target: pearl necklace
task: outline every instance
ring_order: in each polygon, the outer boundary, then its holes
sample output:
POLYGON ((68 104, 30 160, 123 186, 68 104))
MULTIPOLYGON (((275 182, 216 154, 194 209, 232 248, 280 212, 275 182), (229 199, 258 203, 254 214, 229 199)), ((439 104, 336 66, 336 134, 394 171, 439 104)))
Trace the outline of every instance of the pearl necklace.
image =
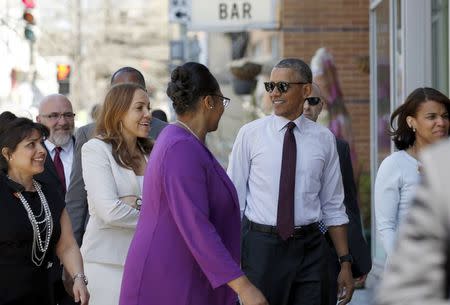
POLYGON ((180 125, 188 131, 193 135, 200 141, 202 141, 199 138, 192 130, 188 125, 178 120, 176 120, 176 124, 177 123, 180 125))
POLYGON ((33 180, 33 184, 37 192, 41 202, 41 213, 43 208, 45 216, 41 222, 35 219, 41 215, 36 216, 35 216, 29 204, 21 192, 16 192, 15 195, 19 198, 25 209, 33 229, 33 238, 32 253, 31 258, 33 263, 37 266, 41 266, 49 246, 53 230, 53 221, 50 209, 47 201, 42 191, 40 184, 33 180), (45 233, 44 241, 42 240, 41 233, 45 233), (38 225, 45 224, 42 230, 41 230, 38 225))

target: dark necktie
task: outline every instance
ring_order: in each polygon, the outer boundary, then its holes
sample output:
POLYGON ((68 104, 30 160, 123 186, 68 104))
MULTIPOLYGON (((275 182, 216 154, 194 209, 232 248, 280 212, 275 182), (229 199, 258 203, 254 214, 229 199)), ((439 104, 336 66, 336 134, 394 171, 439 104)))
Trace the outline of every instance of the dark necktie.
POLYGON ((54 160, 53 160, 56 171, 59 178, 62 186, 63 194, 67 193, 66 192, 66 183, 65 178, 64 167, 62 161, 60 157, 60 152, 61 154, 62 148, 60 147, 55 147, 55 153, 54 160))
POLYGON ((294 203, 295 191, 296 161, 297 151, 296 142, 293 130, 296 125, 292 122, 287 123, 287 129, 285 133, 283 145, 282 161, 281 170, 279 192, 277 218, 277 226, 278 232, 282 239, 286 240, 288 238, 294 233, 294 203))

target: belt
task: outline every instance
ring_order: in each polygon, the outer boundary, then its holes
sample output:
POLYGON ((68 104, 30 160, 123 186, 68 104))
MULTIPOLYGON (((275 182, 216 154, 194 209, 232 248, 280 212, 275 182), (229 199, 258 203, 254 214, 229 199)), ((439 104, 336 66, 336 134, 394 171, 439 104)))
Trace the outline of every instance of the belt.
MULTIPOLYGON (((272 234, 274 235, 278 235, 278 230, 276 226, 273 226, 261 224, 256 223, 249 220, 249 228, 250 230, 259 232, 272 234)), ((304 236, 310 233, 319 231, 317 222, 303 226, 295 227, 293 233, 290 237, 297 237, 304 236)))

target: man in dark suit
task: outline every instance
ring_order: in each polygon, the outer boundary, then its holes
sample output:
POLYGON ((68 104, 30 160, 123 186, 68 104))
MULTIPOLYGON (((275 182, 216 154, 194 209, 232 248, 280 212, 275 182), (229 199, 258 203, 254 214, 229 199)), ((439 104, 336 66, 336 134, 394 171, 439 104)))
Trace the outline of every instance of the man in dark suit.
MULTIPOLYGON (((70 101, 66 96, 59 94, 54 94, 44 97, 39 106, 39 113, 35 120, 44 125, 49 129, 50 133, 44 143, 47 150, 47 157, 45 161, 45 170, 34 178, 52 187, 63 201, 67 190, 67 186, 70 182, 71 173, 74 149, 74 139, 73 135, 74 127, 74 115, 72 105, 70 101)), ((62 268, 58 259, 55 257, 51 272, 54 281, 55 299, 58 304, 63 305, 71 305, 75 303, 72 297, 67 294, 63 286, 62 279, 62 268)))
MULTIPOLYGON (((92 123, 79 128, 76 134, 76 141, 73 164, 71 175, 71 181, 66 196, 66 207, 72 222, 75 237, 80 247, 86 226, 89 217, 88 210, 87 195, 82 175, 81 158, 81 147, 93 136, 95 128, 95 123, 92 123)), ((123 67, 116 71, 111 78, 111 85, 128 82, 140 84, 144 88, 146 88, 144 77, 138 70, 130 67, 123 67)), ((150 123, 149 138, 156 139, 160 132, 167 124, 153 117, 150 123)))
MULTIPOLYGON (((348 230, 348 239, 349 251, 353 258, 352 269, 352 273, 357 282, 364 282, 365 279, 372 266, 370 249, 362 233, 362 227, 359 206, 358 207, 356 186, 354 180, 349 144, 342 139, 336 138, 337 151, 339 156, 341 173, 342 175, 344 190, 344 202, 349 219, 348 230)), ((330 301, 329 305, 336 305, 337 299, 336 293, 331 293, 337 290, 337 279, 340 266, 337 255, 327 231, 325 234, 329 247, 329 257, 327 274, 329 274, 329 287, 325 293, 329 293, 330 301)), ((313 89, 309 98, 307 98, 304 104, 304 115, 311 120, 316 121, 323 108, 324 100, 319 87, 313 83, 313 89)))

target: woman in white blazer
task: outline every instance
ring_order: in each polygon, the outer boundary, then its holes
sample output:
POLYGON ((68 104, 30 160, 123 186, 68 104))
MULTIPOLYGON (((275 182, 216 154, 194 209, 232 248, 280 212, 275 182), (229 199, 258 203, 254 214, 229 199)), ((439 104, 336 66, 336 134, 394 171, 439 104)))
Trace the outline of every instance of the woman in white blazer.
POLYGON ((97 122, 96 137, 88 141, 82 148, 82 172, 87 194, 90 218, 88 222, 81 249, 85 266, 86 274, 89 278, 92 305, 113 305, 118 304, 123 268, 129 246, 135 230, 139 214, 142 190, 143 177, 147 162, 147 158, 152 148, 152 143, 147 137, 151 119, 149 98, 144 88, 137 84, 126 83, 113 86, 107 94, 97 122))

